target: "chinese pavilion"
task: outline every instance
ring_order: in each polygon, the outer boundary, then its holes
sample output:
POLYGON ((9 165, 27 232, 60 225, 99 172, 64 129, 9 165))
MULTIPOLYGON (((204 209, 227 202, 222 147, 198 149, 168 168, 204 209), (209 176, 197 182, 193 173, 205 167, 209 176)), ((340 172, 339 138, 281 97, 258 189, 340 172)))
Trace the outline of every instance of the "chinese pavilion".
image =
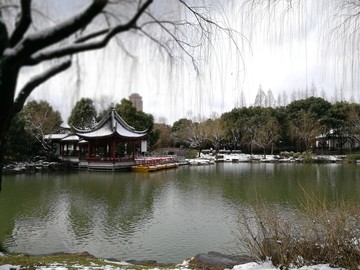
POLYGON ((79 138, 79 168, 86 168, 90 170, 119 170, 128 169, 135 164, 135 160, 136 154, 140 152, 142 143, 147 137, 147 131, 137 131, 129 125, 116 113, 115 109, 112 109, 100 122, 90 129, 82 130, 74 128, 76 134, 79 138))

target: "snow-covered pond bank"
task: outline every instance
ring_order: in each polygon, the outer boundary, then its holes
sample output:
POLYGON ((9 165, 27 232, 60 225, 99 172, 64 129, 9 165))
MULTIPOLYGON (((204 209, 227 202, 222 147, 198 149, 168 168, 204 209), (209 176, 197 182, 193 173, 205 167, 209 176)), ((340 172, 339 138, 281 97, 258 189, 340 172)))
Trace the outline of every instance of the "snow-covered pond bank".
MULTIPOLYGON (((111 259, 99 259, 92 256, 88 257, 79 256, 82 262, 77 262, 72 256, 72 260, 65 262, 61 260, 65 258, 61 255, 58 262, 57 260, 49 262, 46 256, 42 257, 38 257, 38 262, 32 261, 31 265, 18 265, 10 263, 3 263, 8 256, 0 252, 0 270, 19 270, 23 269, 44 270, 68 270, 72 269, 85 270, 127 270, 131 269, 162 270, 179 270, 202 269, 214 270, 219 269, 244 270, 270 270, 281 269, 278 267, 274 266, 271 260, 263 262, 250 262, 239 264, 229 268, 224 266, 228 262, 224 259, 222 268, 220 264, 203 266, 207 268, 191 268, 191 261, 193 258, 186 260, 178 264, 169 265, 153 264, 142 265, 140 264, 134 264, 124 261, 119 261, 111 259)), ((344 268, 334 268, 329 266, 329 264, 316 264, 318 265, 304 266, 300 268, 294 267, 287 268, 289 269, 310 270, 344 270, 344 268)), ((28 255, 19 255, 25 257, 28 255)))
MULTIPOLYGON (((214 164, 217 162, 231 162, 236 163, 240 162, 245 163, 249 162, 286 163, 300 163, 305 161, 304 155, 297 153, 287 152, 280 155, 254 155, 239 153, 224 152, 219 154, 209 153, 205 151, 205 153, 201 153, 199 158, 187 159, 186 162, 181 161, 181 165, 207 165, 214 164)), ((39 160, 37 161, 13 162, 4 166, 3 171, 5 173, 23 173, 44 172, 62 170, 69 167, 69 163, 57 162, 49 162, 45 160, 39 160)), ((338 163, 346 161, 346 155, 309 155, 305 158, 307 162, 320 163, 338 163)))
POLYGON ((309 162, 318 163, 332 163, 343 162, 347 157, 343 155, 309 155, 305 157, 298 153, 290 153, 286 155, 254 155, 238 153, 224 153, 215 155, 211 153, 201 153, 200 157, 192 159, 188 159, 190 165, 205 165, 214 164, 217 162, 231 162, 235 163, 240 162, 268 162, 279 163, 284 162, 293 163, 300 163, 305 161, 309 162))
POLYGON ((204 165, 213 164, 217 162, 231 162, 235 163, 240 162, 268 162, 279 163, 283 162, 294 163, 308 162, 317 163, 339 163, 347 161, 346 155, 318 155, 310 153, 302 153, 286 152, 282 152, 278 155, 245 154, 237 152, 225 151, 221 151, 217 154, 212 151, 208 151, 204 150, 206 151, 202 151, 199 157, 192 159, 188 159, 190 165, 204 165))
MULTIPOLYGON (((183 270, 190 269, 188 266, 187 261, 184 261, 184 263, 177 265, 173 268, 145 267, 131 265, 124 262, 120 262, 117 264, 113 262, 107 264, 107 261, 104 261, 104 265, 96 265, 88 266, 76 264, 70 265, 65 264, 61 263, 55 263, 47 265, 40 265, 35 267, 31 267, 31 269, 36 270, 68 270, 72 269, 85 270, 121 270, 136 269, 159 270, 163 269, 166 270, 183 270)), ((258 263, 254 262, 233 266, 232 270, 273 270, 280 269, 279 267, 275 267, 270 261, 258 263)), ((289 268, 287 269, 300 270, 347 270, 343 268, 333 268, 326 264, 317 264, 319 265, 305 266, 298 268, 289 268)), ((0 270, 17 270, 24 269, 24 266, 6 264, 4 265, 0 265, 0 270)))

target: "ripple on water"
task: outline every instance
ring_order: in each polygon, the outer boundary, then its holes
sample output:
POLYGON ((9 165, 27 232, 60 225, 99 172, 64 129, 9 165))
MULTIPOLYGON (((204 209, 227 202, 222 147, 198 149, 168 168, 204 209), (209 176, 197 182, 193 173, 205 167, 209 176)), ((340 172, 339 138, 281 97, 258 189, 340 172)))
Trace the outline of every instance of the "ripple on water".
POLYGON ((6 193, 0 195, 0 237, 5 247, 14 252, 43 253, 59 251, 74 251, 85 250, 97 256, 124 259, 154 259, 160 261, 180 261, 200 252, 223 251, 232 236, 231 230, 236 229, 236 208, 245 207, 257 196, 264 199, 271 204, 296 204, 300 200, 293 194, 299 194, 301 188, 314 192, 321 192, 325 198, 333 199, 335 189, 338 196, 360 201, 360 187, 357 183, 360 167, 341 165, 289 165, 273 164, 269 166, 254 164, 220 164, 201 168, 186 167, 171 171, 151 174, 117 173, 96 173, 80 172, 72 174, 57 174, 55 178, 42 175, 6 176, 6 193))

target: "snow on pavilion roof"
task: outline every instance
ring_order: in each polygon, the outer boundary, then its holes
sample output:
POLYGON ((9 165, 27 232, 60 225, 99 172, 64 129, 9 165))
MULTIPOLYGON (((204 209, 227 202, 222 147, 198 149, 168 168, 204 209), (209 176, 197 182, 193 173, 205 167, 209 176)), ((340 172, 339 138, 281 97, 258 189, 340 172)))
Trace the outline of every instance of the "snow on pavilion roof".
POLYGON ((67 141, 79 141, 79 137, 76 135, 72 135, 74 134, 70 135, 66 137, 61 140, 62 142, 67 141))
POLYGON ((87 139, 88 138, 100 138, 109 137, 115 135, 125 138, 138 139, 144 138, 147 134, 146 130, 144 131, 137 131, 129 125, 116 113, 115 109, 112 109, 102 120, 91 129, 83 130, 78 129, 74 128, 76 133, 79 137, 87 139))
POLYGON ((44 135, 44 140, 60 140, 68 136, 70 134, 65 133, 63 134, 48 134, 44 135))

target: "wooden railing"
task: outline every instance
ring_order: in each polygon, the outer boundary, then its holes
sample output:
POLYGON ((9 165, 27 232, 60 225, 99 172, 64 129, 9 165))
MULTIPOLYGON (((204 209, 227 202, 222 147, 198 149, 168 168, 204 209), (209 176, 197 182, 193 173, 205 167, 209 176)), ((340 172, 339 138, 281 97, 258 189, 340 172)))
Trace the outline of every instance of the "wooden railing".
POLYGON ((92 162, 129 162, 133 161, 133 157, 120 157, 116 158, 108 157, 89 157, 85 160, 92 162))
POLYGON ((135 164, 137 165, 141 165, 158 164, 164 164, 176 162, 176 159, 173 157, 147 157, 145 158, 139 158, 135 159, 135 164))

